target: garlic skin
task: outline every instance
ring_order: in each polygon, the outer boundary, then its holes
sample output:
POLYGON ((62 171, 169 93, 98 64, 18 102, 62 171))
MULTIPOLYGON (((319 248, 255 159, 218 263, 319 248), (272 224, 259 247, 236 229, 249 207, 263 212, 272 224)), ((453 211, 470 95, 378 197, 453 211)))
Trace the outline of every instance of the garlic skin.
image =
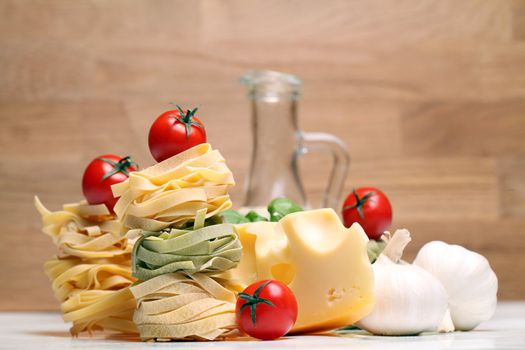
POLYGON ((486 258, 479 254, 458 245, 450 245, 440 241, 432 241, 423 246, 417 255, 414 264, 426 270, 438 279, 444 287, 448 295, 448 301, 451 318, 456 329, 466 331, 470 330, 492 317, 496 309, 498 282, 495 274, 486 258))
POLYGON ((437 331, 447 311, 447 294, 440 282, 428 272, 417 266, 399 262, 404 246, 411 240, 407 230, 397 230, 389 244, 373 265, 375 283, 374 296, 376 303, 372 312, 357 323, 357 327, 378 335, 412 335, 427 331, 437 331), (396 248, 395 240, 402 236, 398 235, 404 235, 405 242, 396 248))

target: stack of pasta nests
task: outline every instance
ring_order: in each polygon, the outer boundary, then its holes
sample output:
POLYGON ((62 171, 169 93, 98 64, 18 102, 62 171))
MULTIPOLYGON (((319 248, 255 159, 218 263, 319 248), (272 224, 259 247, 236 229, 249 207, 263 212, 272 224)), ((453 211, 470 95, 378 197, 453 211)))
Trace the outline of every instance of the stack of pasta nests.
POLYGON ((122 222, 129 238, 137 238, 132 254, 133 275, 140 281, 129 288, 136 300, 137 306, 133 319, 143 340, 161 340, 184 339, 213 340, 235 335, 237 331, 235 316, 235 296, 227 282, 213 276, 236 266, 241 257, 242 249, 238 236, 233 226, 222 222, 216 215, 232 206, 228 190, 234 183, 234 179, 223 158, 217 150, 212 150, 210 144, 201 144, 142 171, 131 173, 129 179, 112 187, 114 195, 120 197, 114 209, 118 217, 122 222))
POLYGON ((122 226, 119 220, 112 216, 105 205, 89 205, 85 202, 64 205, 62 211, 50 212, 36 197, 35 204, 42 217, 44 233, 52 237, 58 251, 56 255, 45 263, 45 271, 52 282, 52 287, 56 298, 60 301, 64 320, 72 323, 71 332, 74 336, 83 331, 103 330, 107 329, 120 332, 133 333, 138 332, 132 320, 135 302, 128 288, 135 280, 131 273, 130 265, 132 244, 122 233, 122 226))

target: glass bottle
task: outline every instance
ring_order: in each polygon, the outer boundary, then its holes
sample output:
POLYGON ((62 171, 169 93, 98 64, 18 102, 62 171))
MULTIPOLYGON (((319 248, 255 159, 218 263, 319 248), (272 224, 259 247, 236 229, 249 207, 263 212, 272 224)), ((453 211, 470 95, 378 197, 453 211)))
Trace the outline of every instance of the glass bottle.
POLYGON ((299 129, 297 114, 297 106, 300 95, 301 81, 293 75, 272 71, 254 71, 246 74, 241 78, 241 82, 246 85, 251 103, 252 113, 251 128, 252 126, 253 144, 250 170, 245 193, 244 208, 259 210, 267 206, 273 198, 282 197, 290 198, 306 209, 310 206, 301 181, 298 166, 298 161, 301 156, 310 152, 324 152, 330 154, 333 160, 333 165, 322 203, 322 207, 332 207, 338 211, 339 202, 346 176, 348 171, 350 159, 343 142, 333 135, 319 132, 304 132, 299 129))

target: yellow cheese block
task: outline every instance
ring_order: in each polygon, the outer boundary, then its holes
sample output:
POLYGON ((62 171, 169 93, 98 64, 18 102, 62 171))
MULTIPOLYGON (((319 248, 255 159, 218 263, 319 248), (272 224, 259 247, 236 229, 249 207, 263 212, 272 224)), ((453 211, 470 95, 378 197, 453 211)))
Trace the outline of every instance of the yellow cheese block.
POLYGON ((321 209, 289 214, 277 223, 261 222, 237 225, 243 249, 243 255, 238 267, 225 273, 224 277, 236 282, 242 287, 263 279, 277 279, 288 285, 295 294, 299 308, 298 319, 291 333, 322 332, 342 327, 354 323, 368 314, 373 309, 373 271, 368 259, 366 246, 368 239, 362 228, 357 223, 348 229, 344 227, 334 211, 330 209, 321 209))

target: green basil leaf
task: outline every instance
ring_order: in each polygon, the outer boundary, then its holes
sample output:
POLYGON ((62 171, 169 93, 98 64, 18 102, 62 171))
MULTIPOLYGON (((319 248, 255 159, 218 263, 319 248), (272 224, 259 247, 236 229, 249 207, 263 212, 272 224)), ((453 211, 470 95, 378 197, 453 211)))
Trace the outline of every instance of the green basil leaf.
POLYGON ((260 215, 256 212, 254 211, 250 211, 244 216, 251 222, 258 222, 263 221, 267 221, 269 220, 265 217, 260 215))
POLYGON ((303 211, 303 208, 291 200, 286 198, 277 198, 272 200, 268 206, 268 211, 270 214, 270 221, 276 222, 285 216, 291 213, 303 211))
POLYGON ((250 222, 250 220, 243 216, 238 212, 234 210, 227 210, 219 214, 223 219, 226 223, 235 224, 246 223, 250 222))

